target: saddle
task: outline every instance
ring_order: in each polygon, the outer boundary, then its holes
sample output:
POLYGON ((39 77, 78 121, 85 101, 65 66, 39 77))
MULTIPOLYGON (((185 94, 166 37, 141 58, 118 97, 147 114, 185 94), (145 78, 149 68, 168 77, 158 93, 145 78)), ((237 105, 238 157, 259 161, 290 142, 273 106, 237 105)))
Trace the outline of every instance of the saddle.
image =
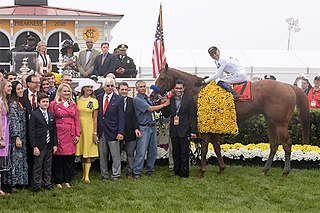
POLYGON ((252 86, 250 81, 245 81, 247 82, 244 82, 233 84, 233 87, 235 91, 236 91, 239 96, 239 100, 237 101, 249 101, 253 100, 253 96, 251 86, 252 86))

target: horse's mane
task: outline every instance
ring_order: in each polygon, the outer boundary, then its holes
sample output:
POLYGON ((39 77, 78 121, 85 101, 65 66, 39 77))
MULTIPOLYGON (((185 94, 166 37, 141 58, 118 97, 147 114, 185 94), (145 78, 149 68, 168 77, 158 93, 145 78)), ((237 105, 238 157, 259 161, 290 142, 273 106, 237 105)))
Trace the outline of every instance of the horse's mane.
POLYGON ((166 72, 169 72, 173 71, 178 73, 180 77, 181 76, 185 76, 187 78, 201 78, 196 75, 183 71, 179 70, 175 68, 172 68, 166 67, 162 69, 166 72))

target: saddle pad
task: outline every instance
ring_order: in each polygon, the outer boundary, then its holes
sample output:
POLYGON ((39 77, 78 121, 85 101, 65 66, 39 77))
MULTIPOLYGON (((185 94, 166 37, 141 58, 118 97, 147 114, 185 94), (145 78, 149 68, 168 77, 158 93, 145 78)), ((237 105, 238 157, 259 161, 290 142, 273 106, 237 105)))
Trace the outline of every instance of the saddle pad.
POLYGON ((239 96, 239 100, 237 101, 249 101, 253 100, 253 96, 251 87, 251 83, 250 81, 246 81, 246 82, 235 84, 233 84, 233 87, 235 91, 236 91, 239 96))

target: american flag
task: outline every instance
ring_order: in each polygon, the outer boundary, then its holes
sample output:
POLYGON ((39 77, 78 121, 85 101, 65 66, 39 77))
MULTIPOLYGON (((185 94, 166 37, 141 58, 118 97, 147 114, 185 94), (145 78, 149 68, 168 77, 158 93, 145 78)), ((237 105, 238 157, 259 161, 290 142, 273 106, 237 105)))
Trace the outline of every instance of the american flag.
POLYGON ((152 60, 153 66, 153 76, 155 79, 158 73, 159 73, 160 69, 164 67, 166 63, 165 49, 164 44, 162 18, 162 5, 160 5, 160 9, 155 36, 155 39, 153 49, 153 56, 152 60))

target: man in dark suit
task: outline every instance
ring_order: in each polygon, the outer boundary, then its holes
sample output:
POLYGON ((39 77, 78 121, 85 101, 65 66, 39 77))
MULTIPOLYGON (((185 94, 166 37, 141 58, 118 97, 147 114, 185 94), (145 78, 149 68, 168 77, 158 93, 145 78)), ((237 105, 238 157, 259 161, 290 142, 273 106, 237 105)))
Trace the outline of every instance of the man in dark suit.
POLYGON ((38 95, 38 101, 39 107, 31 113, 29 124, 29 130, 30 140, 31 146, 33 150, 34 159, 33 172, 33 191, 40 191, 42 182, 43 181, 45 188, 49 190, 52 189, 51 179, 52 157, 52 153, 56 152, 58 143, 57 136, 57 132, 55 120, 54 113, 47 110, 49 106, 49 96, 43 93, 38 95))
POLYGON ((100 165, 101 179, 109 179, 108 164, 108 151, 110 150, 113 162, 112 165, 112 172, 111 179, 116 180, 120 177, 121 173, 121 164, 120 145, 120 141, 123 140, 125 124, 124 106, 124 102, 122 97, 114 93, 113 91, 115 84, 114 78, 107 77, 103 83, 104 93, 97 96, 97 99, 99 103, 98 116, 98 127, 99 147, 100 165))
POLYGON ((170 128, 169 135, 170 135, 173 147, 174 171, 175 175, 185 178, 189 177, 189 154, 190 152, 189 137, 196 138, 197 128, 197 112, 195 103, 193 99, 190 95, 184 93, 184 84, 183 80, 178 79, 174 85, 174 96, 170 100, 170 106, 166 107, 161 110, 164 116, 167 117, 171 116, 170 124, 170 128))
POLYGON ((127 157, 127 178, 132 180, 133 176, 133 166, 134 154, 136 146, 136 137, 140 138, 141 137, 141 133, 138 125, 134 107, 133 102, 133 98, 127 96, 128 94, 129 85, 125 82, 119 82, 118 87, 119 95, 123 97, 124 99, 125 124, 125 133, 123 143, 124 141, 124 147, 127 157))
POLYGON ((80 51, 79 56, 77 62, 77 66, 80 73, 81 77, 90 77, 90 76, 93 72, 95 59, 100 53, 101 52, 93 48, 94 43, 93 38, 87 38, 86 43, 87 49, 80 51))
POLYGON ((115 62, 115 66, 112 67, 112 71, 116 76, 116 78, 135 78, 137 74, 136 66, 132 58, 127 55, 127 51, 128 47, 126 44, 120 44, 118 47, 120 54, 116 56, 115 56, 114 60, 115 62))
POLYGON ((29 75, 26 79, 27 87, 28 87, 24 92, 23 96, 21 99, 21 103, 25 109, 26 111, 26 142, 27 152, 28 172, 28 177, 29 185, 31 186, 33 178, 32 179, 33 169, 33 151, 30 144, 29 128, 29 121, 31 112, 35 110, 38 106, 37 101, 37 96, 40 89, 40 80, 38 76, 34 75, 29 75))
POLYGON ((113 60, 114 56, 108 52, 109 48, 109 43, 105 42, 104 41, 101 45, 102 54, 98 55, 95 60, 94 64, 94 68, 93 73, 94 74, 98 76, 102 76, 104 77, 114 69, 113 67, 115 66, 115 61, 113 60))

